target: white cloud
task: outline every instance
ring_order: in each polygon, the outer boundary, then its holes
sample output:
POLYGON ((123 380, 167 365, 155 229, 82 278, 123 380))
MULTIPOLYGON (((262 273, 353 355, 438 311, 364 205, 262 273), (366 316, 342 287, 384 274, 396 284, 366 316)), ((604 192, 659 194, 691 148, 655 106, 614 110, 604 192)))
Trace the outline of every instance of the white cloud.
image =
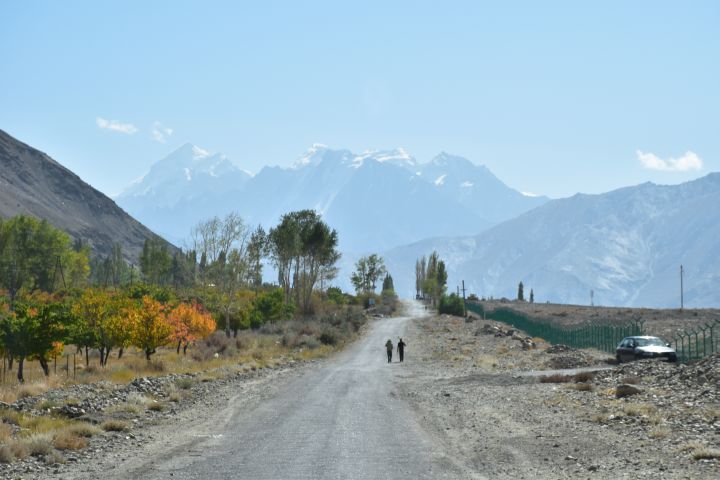
POLYGON ((689 151, 677 159, 673 158, 663 159, 651 153, 647 153, 637 150, 636 153, 638 159, 645 168, 653 170, 673 172, 683 172, 691 170, 700 170, 703 166, 703 161, 698 155, 693 152, 689 151))
POLYGON ((125 134, 131 135, 137 132, 138 130, 133 124, 129 123, 122 123, 116 120, 108 120, 101 117, 97 117, 96 122, 97 126, 103 129, 114 131, 125 134))
POLYGON ((173 129, 164 126, 158 121, 154 122, 151 132, 151 135, 153 139, 161 143, 165 143, 168 137, 170 137, 173 133, 173 129))

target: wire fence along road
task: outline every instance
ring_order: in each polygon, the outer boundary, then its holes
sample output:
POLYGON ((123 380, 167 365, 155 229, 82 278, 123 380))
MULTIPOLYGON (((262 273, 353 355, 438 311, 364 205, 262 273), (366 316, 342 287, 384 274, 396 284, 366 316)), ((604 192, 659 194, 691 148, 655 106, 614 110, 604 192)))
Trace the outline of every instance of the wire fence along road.
MULTIPOLYGON (((550 343, 566 345, 577 348, 595 348, 610 353, 615 353, 617 345, 625 336, 643 335, 643 321, 635 321, 619 324, 606 321, 589 322, 575 326, 564 326, 532 318, 508 308, 497 308, 486 312, 482 304, 473 302, 467 302, 467 309, 485 318, 502 322, 524 331, 530 336, 542 338, 550 343)), ((698 360, 720 351, 720 319, 678 334, 670 342, 678 356, 678 361, 683 362, 698 360)))
POLYGON ((701 359, 720 351, 720 320, 715 320, 714 322, 688 330, 677 335, 671 340, 671 344, 676 351, 678 356, 678 361, 685 362, 701 359))
POLYGON ((589 322, 576 326, 564 326, 545 321, 534 319, 516 311, 506 308, 497 308, 486 312, 481 303, 467 302, 467 309, 476 313, 484 318, 502 322, 510 325, 525 332, 530 336, 537 337, 554 344, 562 344, 577 348, 594 348, 614 354, 618 343, 626 336, 642 335, 643 326, 641 321, 636 321, 624 323, 596 322, 589 322))

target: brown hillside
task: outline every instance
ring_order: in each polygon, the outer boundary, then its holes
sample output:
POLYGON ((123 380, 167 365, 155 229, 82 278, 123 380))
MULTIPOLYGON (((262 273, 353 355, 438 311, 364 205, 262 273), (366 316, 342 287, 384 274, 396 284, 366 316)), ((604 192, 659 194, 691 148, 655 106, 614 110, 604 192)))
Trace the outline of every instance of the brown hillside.
POLYGON ((130 216, 108 197, 81 180, 78 176, 45 154, 21 142, 0 129, 0 216, 6 218, 21 214, 48 220, 52 225, 65 231, 73 237, 89 244, 94 254, 105 255, 109 253, 113 243, 120 243, 127 260, 136 263, 146 238, 157 237, 154 233, 130 216))

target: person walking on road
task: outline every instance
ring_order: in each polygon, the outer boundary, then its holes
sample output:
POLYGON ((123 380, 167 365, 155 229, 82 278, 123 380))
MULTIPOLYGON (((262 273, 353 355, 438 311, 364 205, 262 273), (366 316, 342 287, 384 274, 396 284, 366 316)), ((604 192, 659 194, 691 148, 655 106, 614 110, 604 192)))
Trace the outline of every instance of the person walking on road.
POLYGON ((399 361, 402 362, 404 361, 404 349, 406 345, 403 341, 401 337, 397 345, 397 348, 399 356, 399 361))
POLYGON ((391 339, 388 339, 388 340, 385 345, 386 347, 387 353, 388 363, 391 363, 392 360, 393 346, 391 339))

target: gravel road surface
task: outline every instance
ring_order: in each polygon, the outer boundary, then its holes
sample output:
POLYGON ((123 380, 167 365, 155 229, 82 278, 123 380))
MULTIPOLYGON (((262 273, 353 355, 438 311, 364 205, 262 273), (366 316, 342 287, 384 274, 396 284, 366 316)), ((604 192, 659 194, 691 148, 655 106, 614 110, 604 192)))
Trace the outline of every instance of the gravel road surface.
MULTIPOLYGON (((172 447, 168 452, 157 451, 155 457, 124 471, 118 478, 131 478, 133 473, 143 478, 215 479, 220 478, 258 479, 298 479, 481 478, 466 471, 438 448, 437 443, 423 430, 412 410, 400 396, 396 382, 406 375, 406 364, 398 363, 396 354, 391 365, 387 363, 384 344, 390 337, 396 344, 410 319, 424 314, 422 307, 411 303, 404 317, 374 320, 367 335, 347 350, 280 387, 274 396, 250 408, 231 400, 223 415, 212 425, 203 425, 192 430, 192 441, 172 447)), ((412 357, 410 344, 406 361, 412 357)))

